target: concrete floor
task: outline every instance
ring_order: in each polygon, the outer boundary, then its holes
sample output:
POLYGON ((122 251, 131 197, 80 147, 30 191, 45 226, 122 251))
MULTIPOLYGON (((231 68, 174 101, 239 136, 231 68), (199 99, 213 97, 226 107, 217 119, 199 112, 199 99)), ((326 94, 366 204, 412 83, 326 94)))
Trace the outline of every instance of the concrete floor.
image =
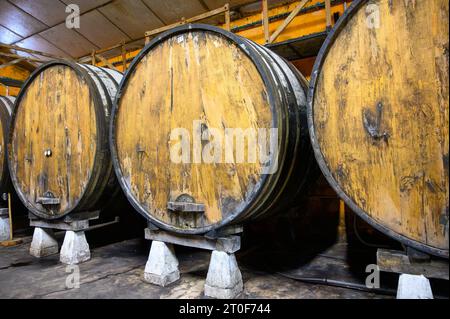
MULTIPOLYGON (((66 288, 66 281, 71 272, 70 268, 59 262, 59 255, 37 259, 28 254, 29 242, 15 247, 0 247, 0 298, 194 298, 204 298, 203 289, 210 253, 206 251, 190 249, 177 249, 177 255, 180 262, 181 280, 163 288, 143 282, 143 273, 148 254, 149 243, 140 238, 91 249, 92 259, 80 265, 80 288, 70 289, 66 288)), ((237 258, 243 275, 244 292, 239 298, 294 298, 298 299, 339 298, 356 298, 369 299, 390 297, 362 291, 302 282, 282 276, 278 272, 267 270, 262 260, 267 260, 267 256, 261 256, 250 251, 238 254, 237 258)), ((348 270, 340 258, 329 254, 339 254, 342 247, 337 246, 309 261, 301 268, 295 269, 294 273, 302 272, 311 275, 311 270, 315 269, 322 273, 326 272, 348 280, 344 272, 348 270)))

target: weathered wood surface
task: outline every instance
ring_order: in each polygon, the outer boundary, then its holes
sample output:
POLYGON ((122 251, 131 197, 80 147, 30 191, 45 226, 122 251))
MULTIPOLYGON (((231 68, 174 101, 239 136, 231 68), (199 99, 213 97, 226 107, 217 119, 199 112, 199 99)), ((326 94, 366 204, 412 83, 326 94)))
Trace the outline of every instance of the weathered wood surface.
POLYGON ((379 249, 377 252, 377 264, 381 271, 390 272, 400 274, 423 275, 428 278, 432 278, 449 280, 449 265, 448 261, 432 259, 430 261, 422 262, 411 262, 407 254, 402 252, 383 249, 379 249))
POLYGON ((115 78, 108 76, 107 71, 99 68, 91 69, 82 65, 54 62, 43 66, 34 73, 24 87, 18 98, 17 108, 14 112, 10 137, 10 158, 12 178, 20 197, 28 209, 44 218, 53 218, 60 217, 74 210, 88 209, 97 203, 98 199, 113 176, 112 168, 107 145, 107 125, 113 97, 121 76, 118 72, 114 73, 115 78), (47 205, 50 201, 55 205, 47 205))
POLYGON ((335 41, 327 42, 312 80, 313 92, 310 96, 309 115, 311 133, 319 164, 332 185, 346 201, 350 207, 380 229, 399 240, 435 254, 448 257, 449 239, 449 84, 448 74, 449 70, 449 4, 447 0, 425 1, 397 1, 380 0, 376 1, 356 1, 332 36, 335 41))
POLYGON ((167 209, 167 203, 169 198, 173 201, 186 192, 199 203, 208 203, 205 212, 188 225, 194 228, 196 224, 211 224, 223 219, 221 205, 226 201, 232 206, 244 201, 246 192, 252 193, 254 186, 259 182, 260 163, 236 165, 183 165, 170 162, 170 144, 168 139, 173 128, 186 128, 192 136, 193 121, 200 120, 208 127, 222 129, 224 125, 231 128, 249 128, 270 127, 271 116, 266 89, 258 72, 252 62, 237 46, 222 38, 213 35, 197 33, 190 33, 185 35, 176 36, 160 45, 146 55, 130 78, 129 83, 120 101, 120 110, 117 122, 117 147, 123 173, 129 184, 134 196, 157 218, 168 223, 179 216, 170 213, 167 209))
POLYGON ((202 232, 249 213, 248 209, 253 205, 253 211, 262 213, 279 202, 286 188, 295 193, 303 184, 311 151, 303 143, 310 140, 299 132, 306 129, 305 122, 301 123, 299 114, 306 104, 305 94, 306 84, 299 74, 294 74, 286 63, 271 56, 261 48, 244 39, 216 31, 212 27, 206 30, 202 25, 192 25, 173 30, 162 38, 157 38, 137 57, 120 89, 120 98, 114 114, 112 139, 113 143, 113 158, 122 188, 139 212, 160 226, 183 232, 202 232), (256 145, 256 159, 249 159, 248 132, 259 133, 259 129, 266 129, 266 144, 268 149, 271 127, 278 132, 279 170, 270 176, 265 175, 259 155, 261 145, 256 145), (230 158, 225 146, 230 141, 225 138, 225 129, 240 129, 243 133, 244 149, 242 162, 237 156, 239 146, 236 137, 230 158), (179 154, 186 155, 181 163, 171 160, 171 150, 175 150, 181 139, 175 129, 180 129, 187 133, 189 150, 179 154), (182 197, 189 198, 189 211, 181 212, 177 209, 173 209, 182 197), (298 157, 293 148, 303 151, 298 157), (195 135, 204 137, 201 142, 195 135), (281 66, 286 73, 282 75, 281 66))

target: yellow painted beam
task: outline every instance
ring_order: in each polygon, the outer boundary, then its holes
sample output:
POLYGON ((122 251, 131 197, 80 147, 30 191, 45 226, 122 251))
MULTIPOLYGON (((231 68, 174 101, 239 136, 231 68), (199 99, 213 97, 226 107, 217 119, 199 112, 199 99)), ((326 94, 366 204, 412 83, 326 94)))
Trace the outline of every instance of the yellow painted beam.
MULTIPOLYGON (((327 16, 325 8, 319 10, 297 15, 286 28, 278 37, 275 42, 276 43, 311 34, 325 31, 327 28, 327 16)), ((257 14, 230 22, 230 26, 231 30, 241 28, 248 25, 255 25, 244 30, 235 32, 237 34, 252 40, 260 44, 265 44, 266 40, 263 27, 261 27, 263 22, 262 16, 263 12, 257 14)), ((268 20, 272 17, 285 15, 293 11, 299 5, 300 1, 267 10, 268 20)), ((269 23, 268 24, 268 31, 271 35, 283 22, 283 18, 269 23)), ((330 11, 331 16, 336 13, 343 14, 345 5, 341 4, 331 6, 330 11)), ((110 63, 111 61, 119 71, 124 69, 122 65, 118 65, 122 60, 121 56, 117 56, 109 59, 110 63)), ((312 0, 305 8, 309 8, 320 4, 325 4, 324 0, 312 0)), ((141 50, 134 50, 126 54, 128 60, 134 58, 141 50)), ((104 63, 99 63, 98 66, 104 66, 104 63)), ((226 29, 226 24, 221 26, 226 29)), ((348 5, 352 1, 347 1, 348 5)), ((128 61, 127 66, 130 65, 128 61)))
POLYGON ((269 38, 269 43, 273 43, 278 37, 285 29, 290 23, 299 13, 303 8, 310 0, 302 0, 297 6, 282 23, 269 38))
POLYGON ((268 0, 262 0, 262 19, 264 38, 264 42, 267 43, 268 43, 270 39, 269 29, 269 25, 268 6, 268 0))
MULTIPOLYGON (((29 77, 30 73, 29 71, 24 69, 17 65, 12 65, 0 69, 0 77, 4 77, 13 79, 21 81, 24 81, 29 77)), ((0 84, 0 95, 8 95, 17 96, 19 92, 19 88, 9 87, 3 86, 5 85, 0 84)), ((4 64, 7 60, 0 57, 0 64, 4 64)))
MULTIPOLYGON (((275 43, 281 42, 308 35, 325 31, 327 28, 327 17, 325 8, 324 8, 303 14, 301 13, 295 17, 274 42, 275 43)), ((258 14, 241 19, 231 22, 231 29, 234 30, 244 27, 244 26, 253 24, 256 26, 244 30, 235 32, 237 34, 261 44, 265 44, 263 28, 261 28, 262 21, 261 14, 258 14)), ((298 1, 287 5, 271 9, 268 11, 269 19, 272 17, 285 15, 291 12, 299 5, 300 1, 298 1)), ((336 5, 331 5, 330 12, 331 18, 336 12, 341 16, 344 12, 344 4, 343 3, 336 5)), ((269 33, 271 34, 282 25, 284 19, 269 22, 269 33)), ((317 6, 319 4, 325 4, 324 0, 312 0, 304 9, 317 6)), ((348 6, 352 1, 347 1, 348 6)))

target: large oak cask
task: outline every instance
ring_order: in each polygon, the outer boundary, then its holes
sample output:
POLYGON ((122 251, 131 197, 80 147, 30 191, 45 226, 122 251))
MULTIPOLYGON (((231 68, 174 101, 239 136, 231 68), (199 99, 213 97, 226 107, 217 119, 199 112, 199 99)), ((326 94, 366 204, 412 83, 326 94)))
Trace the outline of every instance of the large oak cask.
POLYGON ((8 148, 11 179, 18 195, 30 212, 44 219, 57 219, 73 212, 80 212, 98 209, 105 199, 110 198, 114 191, 118 187, 112 166, 108 144, 108 124, 112 103, 122 76, 119 72, 88 65, 77 64, 67 61, 52 61, 38 68, 25 83, 18 97, 12 116, 8 148))
POLYGON ((317 160, 328 181, 351 208, 370 224, 408 246, 432 254, 448 258, 449 238, 449 66, 449 2, 445 0, 388 1, 384 0, 359 1, 353 2, 327 39, 316 61, 308 97, 308 116, 311 138, 317 160))
POLYGON ((0 96, 0 196, 2 196, 9 191, 10 182, 9 173, 7 162, 7 139, 8 135, 11 116, 14 106, 15 97, 9 96, 0 96))
POLYGON ((181 233, 198 234, 279 211, 294 203, 303 192, 314 174, 315 162, 309 140, 306 116, 306 97, 307 81, 290 64, 266 49, 250 41, 218 28, 199 24, 194 24, 175 28, 156 38, 145 47, 132 63, 121 85, 112 115, 110 138, 113 161, 119 182, 132 205, 151 222, 164 229, 181 233))

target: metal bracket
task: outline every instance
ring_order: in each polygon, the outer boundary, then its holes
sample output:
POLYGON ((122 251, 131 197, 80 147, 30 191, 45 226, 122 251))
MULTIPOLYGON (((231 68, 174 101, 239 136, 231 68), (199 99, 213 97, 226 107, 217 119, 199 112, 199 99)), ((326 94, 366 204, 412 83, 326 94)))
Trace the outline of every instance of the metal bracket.
POLYGON ((383 105, 381 102, 377 104, 376 111, 376 115, 373 114, 371 110, 367 108, 363 109, 363 124, 365 129, 369 136, 375 140, 379 140, 383 139, 386 143, 390 136, 387 131, 381 132, 381 125, 382 117, 383 105))
POLYGON ((37 198, 36 203, 39 203, 43 205, 59 205, 60 203, 60 199, 55 197, 53 193, 49 191, 46 191, 43 196, 37 198))
POLYGON ((205 211, 205 206, 204 204, 196 203, 193 197, 187 194, 182 194, 174 201, 169 201, 167 204, 167 209, 174 212, 191 212, 204 213, 205 211))
POLYGON ((174 202, 168 202, 167 208, 172 211, 177 212, 204 212, 205 210, 205 205, 203 204, 192 203, 174 202))

